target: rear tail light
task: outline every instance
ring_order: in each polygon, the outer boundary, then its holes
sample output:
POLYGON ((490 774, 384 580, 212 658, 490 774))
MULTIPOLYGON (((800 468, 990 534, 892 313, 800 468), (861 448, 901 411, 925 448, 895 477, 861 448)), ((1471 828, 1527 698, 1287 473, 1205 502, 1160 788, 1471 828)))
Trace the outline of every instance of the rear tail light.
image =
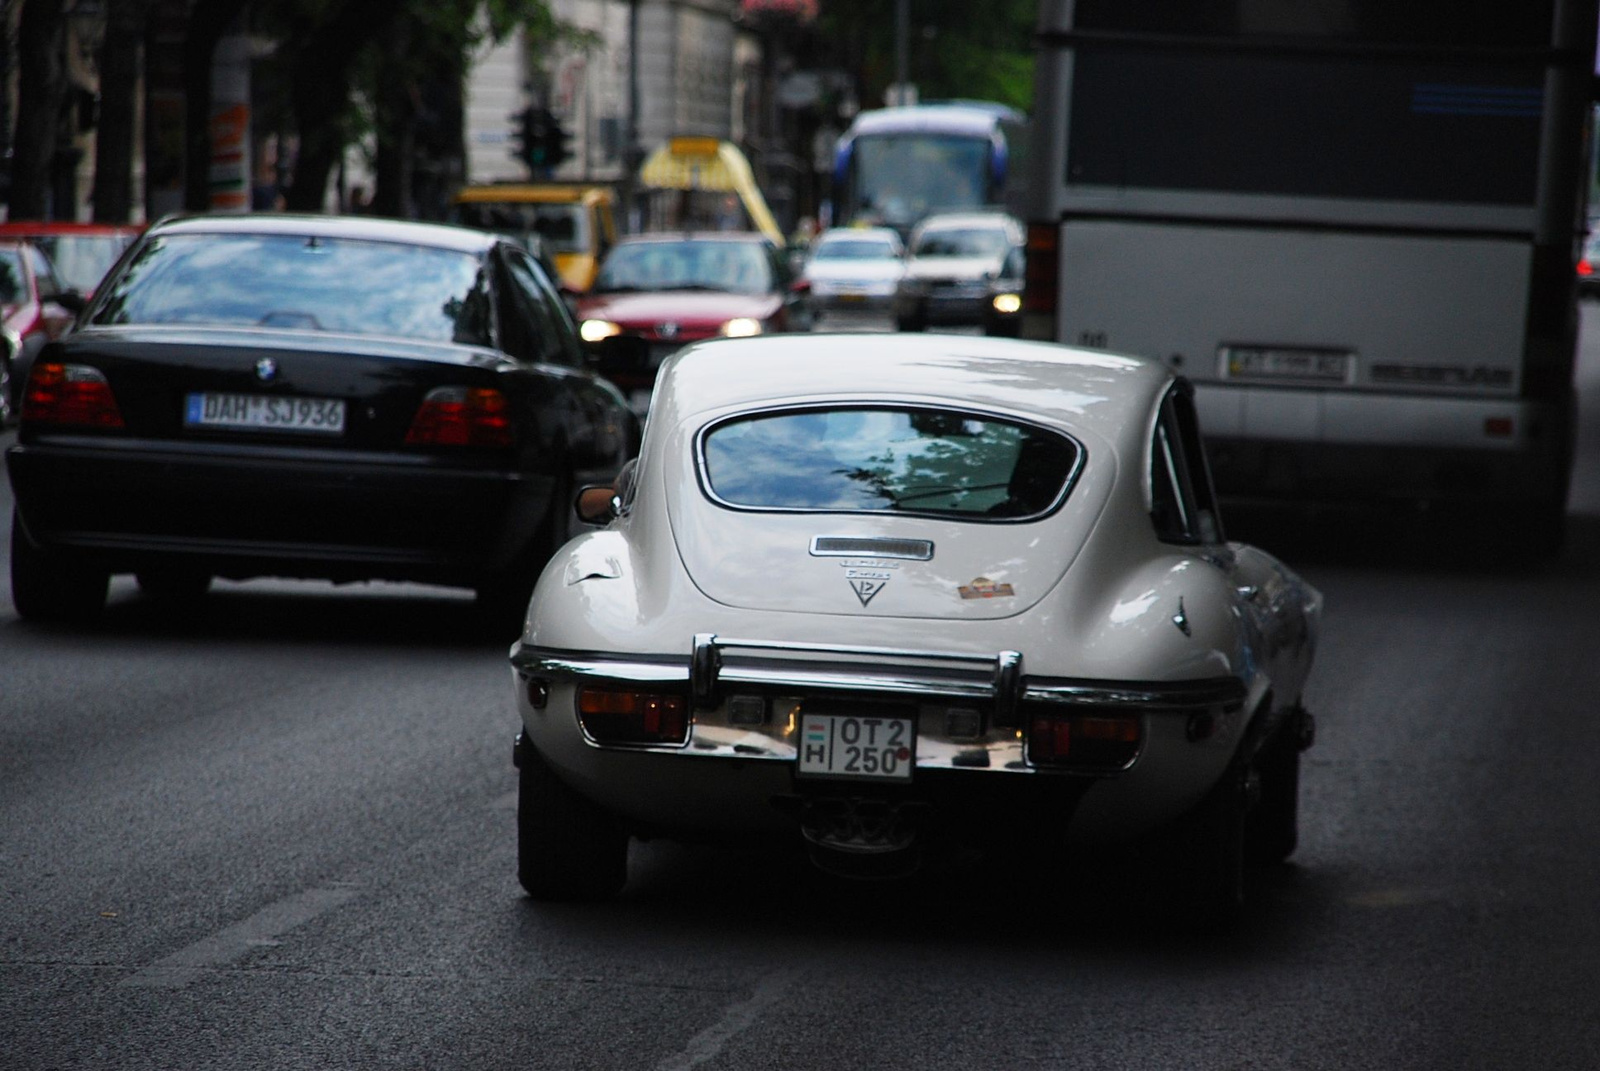
POLYGON ((609 688, 584 687, 578 693, 578 710, 580 723, 586 735, 600 744, 636 744, 683 743, 687 738, 687 704, 685 696, 609 688))
POLYGON ((1026 242, 1024 284, 1022 299, 1023 324, 1022 333, 1024 337, 1043 340, 1055 340, 1057 331, 1059 268, 1059 229, 1055 223, 1029 223, 1026 242))
POLYGON ((430 391, 425 397, 404 440, 409 445, 434 446, 509 447, 513 440, 509 404, 501 391, 487 388, 441 387, 430 391))
POLYGON ((1137 756, 1142 739, 1142 719, 1137 716, 1041 711, 1032 714, 1028 722, 1028 761, 1033 765, 1062 767, 1101 771, 1112 771, 1127 768, 1137 756))
POLYGON ((32 368, 23 397, 21 418, 26 422, 101 428, 124 428, 124 422, 106 377, 99 369, 82 365, 40 362, 32 368))
POLYGON ((1580 259, 1576 265, 1576 271, 1577 275, 1585 277, 1593 274, 1594 269, 1590 262, 1586 259, 1580 259))

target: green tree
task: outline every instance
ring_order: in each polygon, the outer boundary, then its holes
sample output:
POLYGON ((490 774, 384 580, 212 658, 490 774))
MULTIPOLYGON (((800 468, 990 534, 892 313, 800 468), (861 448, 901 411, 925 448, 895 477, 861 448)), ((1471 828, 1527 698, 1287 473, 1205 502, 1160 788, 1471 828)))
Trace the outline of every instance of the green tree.
MULTIPOLYGON (((908 77, 924 100, 959 98, 994 100, 1027 111, 1032 98, 1033 36, 1037 14, 1037 0, 991 0, 976 6, 969 0, 911 0, 907 57, 908 77)), ((896 0, 826 0, 818 22, 818 36, 831 43, 831 54, 855 76, 863 107, 880 107, 885 89, 896 77, 896 0)))

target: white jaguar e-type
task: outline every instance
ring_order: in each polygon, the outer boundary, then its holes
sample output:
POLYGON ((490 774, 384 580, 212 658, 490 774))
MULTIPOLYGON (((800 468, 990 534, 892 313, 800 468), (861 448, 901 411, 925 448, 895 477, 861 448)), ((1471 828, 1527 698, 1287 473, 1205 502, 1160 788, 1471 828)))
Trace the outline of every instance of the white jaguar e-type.
POLYGON ((1188 384, 1152 361, 1048 344, 958 336, 836 335, 713 341, 680 351, 661 370, 641 453, 615 486, 580 495, 579 514, 606 527, 571 540, 544 568, 511 659, 523 728, 518 737, 520 882, 534 898, 596 898, 624 885, 629 836, 692 838, 768 831, 802 838, 817 864, 842 874, 885 875, 906 871, 928 843, 953 837, 1015 851, 1167 837, 1187 899, 1198 917, 1228 914, 1242 902, 1247 858, 1282 859, 1295 848, 1300 752, 1312 742, 1312 719, 1300 704, 1318 631, 1321 595, 1266 552, 1224 540, 1188 384))

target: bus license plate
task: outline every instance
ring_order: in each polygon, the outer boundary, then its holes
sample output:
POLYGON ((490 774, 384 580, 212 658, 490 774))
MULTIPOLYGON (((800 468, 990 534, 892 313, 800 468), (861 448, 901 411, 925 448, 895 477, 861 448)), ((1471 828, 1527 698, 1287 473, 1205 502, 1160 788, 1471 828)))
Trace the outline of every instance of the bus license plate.
POLYGON ((187 394, 186 398, 184 426, 241 430, 287 431, 330 434, 338 434, 344 431, 346 409, 344 400, 336 399, 204 392, 187 394))
POLYGON ((1324 350, 1304 348, 1286 348, 1232 346, 1223 348, 1224 372, 1228 378, 1290 382, 1341 383, 1348 381, 1352 355, 1347 351, 1324 350))
POLYGON ((911 780, 914 763, 915 725, 911 718, 805 713, 801 719, 798 774, 802 776, 899 782, 911 780))

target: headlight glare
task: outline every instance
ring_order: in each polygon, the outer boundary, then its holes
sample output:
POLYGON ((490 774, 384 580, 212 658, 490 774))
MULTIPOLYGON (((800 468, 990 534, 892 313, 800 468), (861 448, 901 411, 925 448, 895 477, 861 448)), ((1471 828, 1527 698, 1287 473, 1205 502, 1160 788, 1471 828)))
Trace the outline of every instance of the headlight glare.
POLYGON ((618 324, 609 321, 594 319, 582 321, 579 330, 580 337, 587 342, 598 342, 617 335, 621 333, 622 329, 618 324))
POLYGON ((720 330, 720 334, 727 337, 749 337, 759 335, 764 331, 761 322, 753 318, 741 317, 732 319, 724 323, 720 330))

